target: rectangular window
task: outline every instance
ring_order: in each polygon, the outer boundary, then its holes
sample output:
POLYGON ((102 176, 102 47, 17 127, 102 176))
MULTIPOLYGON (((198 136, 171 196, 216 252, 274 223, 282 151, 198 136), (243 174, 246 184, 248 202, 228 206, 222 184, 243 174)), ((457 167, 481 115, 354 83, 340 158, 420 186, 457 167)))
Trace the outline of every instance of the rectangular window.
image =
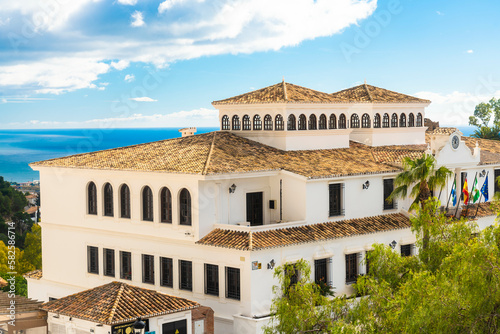
POLYGON ((103 253, 104 274, 106 276, 115 277, 115 254, 114 250, 104 248, 103 253))
POLYGON ((205 264, 205 294, 217 296, 219 296, 219 275, 218 266, 216 265, 209 264, 205 264))
POLYGON ((394 189, 394 179, 384 179, 383 182, 384 200, 383 209, 386 210, 390 210, 395 208, 395 205, 394 200, 387 201, 387 199, 393 191, 394 189))
POLYGON ((179 283, 179 287, 181 290, 185 290, 192 291, 192 262, 190 261, 179 260, 179 277, 180 275, 179 283))
POLYGON ((315 283, 321 286, 328 285, 329 285, 328 278, 328 265, 329 259, 324 258, 326 259, 319 259, 314 261, 315 283))
POLYGON ((494 172, 494 191, 495 193, 500 192, 500 186, 496 180, 497 180, 497 179, 500 175, 500 169, 495 169, 494 172))
POLYGON ((240 269, 236 268, 228 267, 226 267, 226 298, 240 300, 240 269))
POLYGON ((131 253, 129 252, 121 251, 120 254, 120 277, 121 279, 130 280, 132 279, 132 275, 131 270, 132 272, 131 261, 131 253))
POLYGON ((173 286, 173 260, 170 258, 160 257, 160 285, 163 286, 172 288, 173 286))
POLYGON ((352 254, 346 254, 345 256, 346 268, 346 284, 353 283, 355 283, 358 276, 358 253, 354 253, 352 254))
POLYGON ((143 279, 143 283, 154 284, 154 256, 152 255, 147 255, 143 254, 142 257, 142 263, 143 279))
POLYGON ((98 247, 90 246, 88 246, 87 249, 88 269, 88 273, 99 274, 98 250, 98 247))
POLYGON ((344 185, 340 183, 335 183, 337 184, 329 184, 329 215, 330 217, 335 216, 339 216, 344 214, 342 206, 342 189, 344 185))
POLYGON ((401 256, 407 257, 405 256, 411 256, 412 254, 412 244, 408 244, 406 245, 402 245, 400 246, 401 250, 401 256))

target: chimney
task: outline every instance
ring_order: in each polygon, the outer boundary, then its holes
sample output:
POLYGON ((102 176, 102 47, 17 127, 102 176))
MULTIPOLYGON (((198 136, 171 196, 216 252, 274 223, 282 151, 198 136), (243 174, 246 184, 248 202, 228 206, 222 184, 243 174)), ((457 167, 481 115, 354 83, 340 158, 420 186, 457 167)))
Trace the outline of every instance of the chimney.
POLYGON ((180 133, 181 131, 182 137, 192 136, 197 130, 197 128, 195 127, 190 127, 188 128, 184 128, 179 130, 180 133))

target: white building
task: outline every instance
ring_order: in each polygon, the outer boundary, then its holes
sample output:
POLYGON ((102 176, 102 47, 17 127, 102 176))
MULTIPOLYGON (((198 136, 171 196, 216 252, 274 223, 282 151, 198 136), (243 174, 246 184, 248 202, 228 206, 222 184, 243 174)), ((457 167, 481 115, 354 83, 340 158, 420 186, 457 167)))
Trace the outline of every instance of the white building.
MULTIPOLYGON (((409 200, 388 203, 384 200, 393 189, 393 179, 400 171, 402 157, 419 157, 426 151, 435 155, 438 163, 455 171, 460 190, 463 176, 468 175, 470 187, 476 174, 481 186, 488 174, 491 199, 500 166, 500 142, 467 138, 454 128, 438 128, 427 133, 423 122, 428 101, 364 84, 331 95, 283 82, 273 86, 213 103, 220 111, 221 131, 49 160, 31 164, 32 168, 40 172, 42 197, 43 277, 29 278, 29 296, 41 300, 61 297, 117 280, 196 301, 215 310, 215 333, 259 333, 261 325, 267 322, 272 297, 273 267, 303 258, 311 263, 315 279, 327 281, 340 294, 352 292, 351 284, 356 276, 365 272, 364 256, 374 242, 396 243, 395 249, 409 255, 416 237, 411 233, 408 215, 409 200)), ((484 204, 479 209, 479 226, 489 226, 495 218, 484 204)), ((445 205, 453 182, 452 178, 439 196, 445 205)))

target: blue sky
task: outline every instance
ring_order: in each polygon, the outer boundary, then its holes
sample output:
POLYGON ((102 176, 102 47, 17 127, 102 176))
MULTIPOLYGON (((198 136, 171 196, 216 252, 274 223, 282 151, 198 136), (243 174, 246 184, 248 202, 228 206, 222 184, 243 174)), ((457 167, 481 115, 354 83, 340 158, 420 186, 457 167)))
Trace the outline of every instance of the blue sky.
POLYGON ((135 0, 36 0, 13 1, 0 0, 0 128, 48 128, 217 126, 217 113, 210 102, 274 84, 282 80, 325 92, 333 92, 362 83, 365 78, 369 84, 432 100, 426 115, 444 125, 465 125, 476 104, 500 96, 500 69, 498 65, 500 25, 496 16, 500 11, 500 1, 362 0, 167 0, 163 1, 135 0))

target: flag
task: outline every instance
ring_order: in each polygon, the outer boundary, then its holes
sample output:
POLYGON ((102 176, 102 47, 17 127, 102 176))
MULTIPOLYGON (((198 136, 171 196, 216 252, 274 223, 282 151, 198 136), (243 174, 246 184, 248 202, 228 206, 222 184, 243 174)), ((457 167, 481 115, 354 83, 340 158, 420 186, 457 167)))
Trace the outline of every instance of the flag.
POLYGON ((455 206, 457 204, 456 187, 456 180, 455 178, 454 183, 452 187, 451 194, 453 206, 455 206))
POLYGON ((468 205, 469 197, 468 186, 467 182, 467 178, 465 178, 463 188, 463 201, 464 205, 468 205))
POLYGON ((486 176, 485 182, 483 184, 481 188, 481 192, 485 199, 485 202, 488 201, 489 197, 488 190, 488 176, 486 176))
POLYGON ((476 203, 478 200, 480 196, 480 193, 477 184, 477 178, 475 178, 472 189, 471 193, 472 195, 472 203, 476 203))

